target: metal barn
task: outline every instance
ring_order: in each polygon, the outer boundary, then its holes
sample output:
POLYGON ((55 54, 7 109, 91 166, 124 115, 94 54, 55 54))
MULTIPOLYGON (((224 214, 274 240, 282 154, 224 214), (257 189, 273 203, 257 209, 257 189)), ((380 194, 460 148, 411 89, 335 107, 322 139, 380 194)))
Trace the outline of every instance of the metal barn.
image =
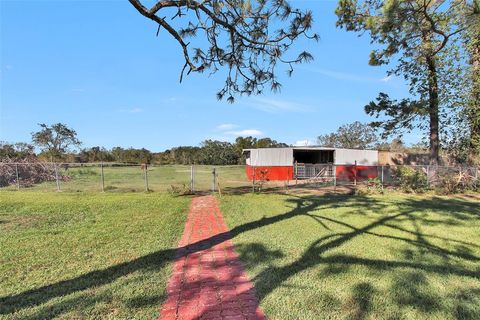
POLYGON ((246 172, 248 179, 252 180, 256 179, 277 180, 284 181, 296 179, 305 179, 335 177, 341 180, 352 180, 354 176, 360 178, 373 178, 377 176, 378 155, 378 150, 364 150, 321 147, 291 147, 287 148, 273 148, 245 149, 243 152, 246 157, 246 172))

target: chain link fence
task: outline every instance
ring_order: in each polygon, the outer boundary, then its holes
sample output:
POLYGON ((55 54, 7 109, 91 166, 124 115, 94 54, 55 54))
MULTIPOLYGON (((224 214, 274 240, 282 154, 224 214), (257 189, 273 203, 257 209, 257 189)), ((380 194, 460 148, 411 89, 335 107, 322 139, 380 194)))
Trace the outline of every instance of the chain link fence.
POLYGON ((294 174, 293 179, 282 181, 270 181, 267 173, 264 178, 258 176, 252 180, 248 180, 245 165, 223 166, 193 165, 134 165, 114 163, 91 163, 87 164, 71 163, 52 163, 39 162, 35 163, 0 163, 0 189, 9 190, 56 191, 75 192, 139 192, 146 191, 184 193, 215 191, 229 193, 274 189, 338 187, 375 184, 384 187, 401 187, 406 184, 427 188, 451 184, 478 187, 480 183, 480 169, 475 167, 413 166, 392 166, 316 165, 312 175, 299 177, 294 174))

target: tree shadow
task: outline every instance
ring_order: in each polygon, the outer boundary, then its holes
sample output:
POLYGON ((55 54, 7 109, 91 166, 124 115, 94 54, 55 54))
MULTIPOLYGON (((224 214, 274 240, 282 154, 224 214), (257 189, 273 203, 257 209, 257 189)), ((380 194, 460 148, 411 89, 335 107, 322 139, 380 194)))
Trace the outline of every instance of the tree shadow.
MULTIPOLYGON (((236 226, 228 232, 221 233, 209 238, 178 249, 161 250, 138 258, 103 269, 93 271, 77 277, 11 295, 0 297, 0 314, 7 315, 23 309, 44 304, 56 298, 64 299, 37 312, 30 319, 48 318, 52 315, 57 316, 80 307, 85 308, 94 304, 103 299, 102 295, 70 299, 65 298, 70 294, 111 283, 134 272, 147 272, 161 268, 167 263, 195 252, 207 249, 231 239, 243 233, 301 216, 307 216, 331 233, 317 239, 305 249, 300 258, 286 265, 270 267, 260 272, 254 279, 257 296, 261 300, 296 274, 317 266, 326 266, 324 275, 346 273, 351 266, 361 266, 382 272, 400 269, 409 271, 410 278, 395 279, 391 290, 407 290, 414 292, 418 286, 427 286, 420 276, 414 277, 416 271, 448 276, 455 275, 479 280, 480 269, 470 269, 450 259, 478 262, 480 258, 473 254, 473 248, 479 246, 467 241, 452 239, 447 236, 431 235, 423 232, 420 226, 424 223, 431 225, 449 224, 449 221, 429 219, 421 215, 421 210, 432 210, 441 215, 466 223, 471 220, 478 220, 480 212, 477 204, 457 199, 433 198, 428 200, 415 198, 405 199, 397 204, 399 210, 392 214, 380 214, 387 204, 373 197, 338 194, 326 194, 322 196, 292 196, 287 200, 290 210, 281 214, 265 217, 236 226), (347 243, 353 239, 365 235, 378 238, 404 242, 412 248, 412 252, 404 252, 404 259, 400 260, 372 259, 345 254, 332 254, 330 251, 347 243), (320 214, 323 210, 347 206, 351 208, 351 215, 367 210, 375 212, 375 220, 361 227, 357 227, 337 218, 320 214), (380 226, 413 235, 414 239, 372 231, 380 226), (414 259, 413 251, 439 256, 445 260, 443 264, 418 257, 414 259), (440 239, 447 243, 458 243, 454 250, 431 243, 430 239, 440 239), (410 221, 414 230, 409 230, 397 224, 402 221, 410 221), (342 232, 335 232, 334 226, 340 226, 348 231, 342 232)), ((280 250, 270 250, 260 243, 250 243, 237 246, 241 261, 248 267, 260 263, 270 263, 284 255, 280 250)), ((352 289, 353 309, 352 317, 359 319, 365 318, 371 310, 371 298, 375 293, 375 289, 369 283, 359 283, 352 289)), ((471 292, 454 297, 458 300, 457 314, 463 316, 478 315, 478 309, 469 309, 468 305, 470 301, 476 301, 471 292)), ((418 296, 424 300, 417 307, 429 312, 439 307, 429 296, 418 296)), ((155 305, 162 297, 140 297, 130 301, 134 305, 155 305)), ((415 301, 399 296, 398 305, 413 305, 415 301)))

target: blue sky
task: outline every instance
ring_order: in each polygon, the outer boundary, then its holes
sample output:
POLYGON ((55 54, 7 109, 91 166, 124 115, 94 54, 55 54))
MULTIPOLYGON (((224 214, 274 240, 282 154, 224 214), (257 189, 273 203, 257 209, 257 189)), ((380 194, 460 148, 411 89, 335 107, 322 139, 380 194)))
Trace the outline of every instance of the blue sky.
MULTIPOLYGON (((315 140, 318 135, 333 131, 340 125, 358 120, 364 122, 371 120, 363 111, 364 105, 375 98, 380 90, 396 97, 405 97, 408 92, 401 79, 386 77, 386 68, 368 66, 368 57, 371 47, 368 37, 360 37, 335 27, 335 1, 291 1, 292 5, 313 10, 315 31, 322 37, 318 43, 302 41, 292 48, 292 55, 307 49, 315 56, 315 62, 296 67, 292 78, 281 76, 282 87, 281 93, 239 98, 234 105, 216 100, 215 93, 223 86, 222 76, 190 75, 181 84, 177 81, 183 62, 179 46, 164 31, 156 38, 156 25, 143 17, 126 1, 0 1, 1 38, 0 75, 0 140, 9 142, 30 141, 30 133, 38 128, 37 124, 63 122, 75 129, 84 147, 101 146, 145 147, 155 152, 180 145, 198 145, 203 139, 215 139, 232 141, 239 135, 267 136, 283 142, 292 143, 315 140)), ((415 132, 404 136, 407 143, 417 142, 421 137, 415 132)))

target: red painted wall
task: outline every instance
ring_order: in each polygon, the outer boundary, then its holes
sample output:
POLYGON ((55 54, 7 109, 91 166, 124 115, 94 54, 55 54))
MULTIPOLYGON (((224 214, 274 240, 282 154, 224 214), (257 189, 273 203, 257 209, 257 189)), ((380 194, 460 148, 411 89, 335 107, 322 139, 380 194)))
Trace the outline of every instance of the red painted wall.
MULTIPOLYGON (((294 171, 293 166, 264 166, 260 167, 255 167, 255 179, 258 180, 264 179, 268 181, 279 181, 294 180, 294 171)), ((342 181, 355 181, 355 166, 351 165, 344 165, 342 166, 336 166, 336 172, 337 180, 342 181)), ((356 166, 357 174, 357 181, 362 181, 378 177, 378 170, 376 166, 356 166)), ((252 181, 254 174, 252 166, 246 165, 246 173, 248 180, 252 181)))
POLYGON ((281 181, 292 180, 294 179, 293 174, 293 166, 267 166, 257 167, 253 168, 252 166, 246 165, 246 170, 247 178, 252 182, 254 175, 254 168, 255 170, 255 180, 259 180, 264 179, 268 181, 281 181))
MULTIPOLYGON (((350 165, 348 166, 344 165, 342 166, 336 166, 336 172, 337 180, 342 181, 355 181, 355 165, 350 165)), ((357 174, 357 181, 361 181, 371 179, 378 177, 378 170, 376 166, 356 166, 357 174)))

